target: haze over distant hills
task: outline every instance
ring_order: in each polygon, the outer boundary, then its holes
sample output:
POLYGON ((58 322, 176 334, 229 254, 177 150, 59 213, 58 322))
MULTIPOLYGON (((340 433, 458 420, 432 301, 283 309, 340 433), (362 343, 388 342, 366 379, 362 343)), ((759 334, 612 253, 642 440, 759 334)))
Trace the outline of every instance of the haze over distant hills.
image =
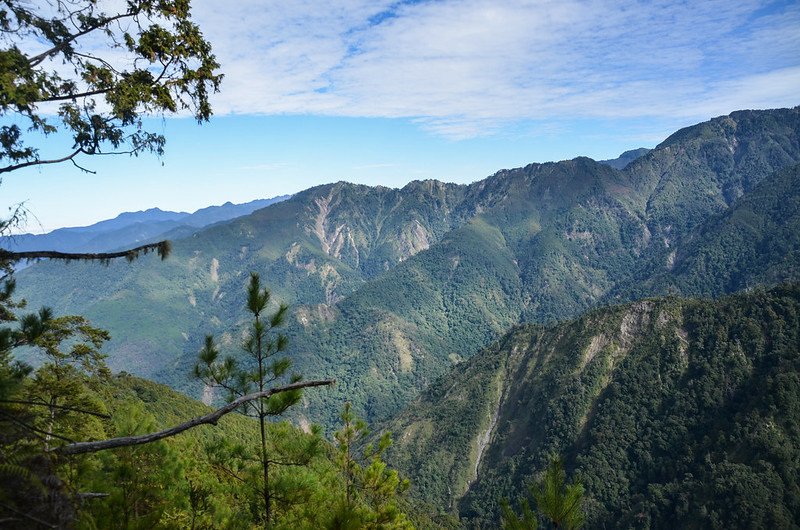
POLYGON ((280 300, 291 304, 290 334, 295 365, 305 376, 335 376, 339 383, 333 392, 311 395, 301 415, 331 425, 345 398, 371 421, 387 419, 449 368, 469 358, 518 322, 552 322, 573 317, 594 306, 663 293, 714 295, 751 285, 798 279, 798 240, 796 235, 797 165, 800 161, 800 108, 765 111, 739 111, 676 132, 651 151, 627 163, 622 170, 585 158, 501 171, 469 186, 417 180, 400 189, 337 183, 315 187, 245 216, 196 231, 189 237, 175 240, 173 255, 163 263, 144 259, 132 264, 99 265, 42 263, 18 274, 19 290, 34 306, 47 303, 61 313, 82 313, 112 332, 109 362, 113 368, 147 376, 198 396, 202 391, 188 375, 205 334, 215 332, 225 352, 238 353, 245 281, 250 271, 258 271, 280 300), (710 270, 729 270, 729 278, 705 273, 710 270))
POLYGON ((44 249, 65 252, 102 252, 152 241, 169 237, 184 237, 205 226, 251 213, 258 209, 290 198, 286 195, 267 199, 262 199, 240 204, 226 203, 222 205, 203 208, 192 213, 167 211, 154 208, 136 212, 123 212, 113 219, 101 221, 88 226, 61 228, 45 234, 33 234, 29 233, 0 237, 0 246, 9 250, 19 251, 40 250, 44 249))

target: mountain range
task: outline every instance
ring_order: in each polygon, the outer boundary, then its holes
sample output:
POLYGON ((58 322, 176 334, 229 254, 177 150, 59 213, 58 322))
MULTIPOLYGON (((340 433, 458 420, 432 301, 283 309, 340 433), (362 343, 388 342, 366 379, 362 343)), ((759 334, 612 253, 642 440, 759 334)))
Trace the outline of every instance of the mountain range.
POLYGON ((330 430, 344 401, 351 402, 357 414, 395 433, 396 443, 388 459, 413 479, 412 495, 445 518, 460 517, 465 526, 496 526, 500 497, 512 499, 543 469, 552 454, 564 455, 569 473, 580 475, 587 489, 587 512, 592 527, 784 527, 800 516, 796 477, 798 373, 800 246, 800 108, 761 111, 739 111, 679 130, 653 149, 629 151, 616 160, 598 162, 585 157, 503 170, 469 185, 417 180, 400 189, 339 183, 318 186, 234 219, 174 234, 172 256, 162 263, 146 257, 131 263, 39 263, 17 273, 18 289, 32 307, 49 304, 59 313, 81 313, 112 333, 108 363, 114 368, 159 381, 209 402, 221 398, 189 376, 206 333, 214 333, 223 352, 238 355, 246 319, 244 289, 251 270, 260 273, 278 301, 291 305, 286 328, 295 370, 308 377, 337 378, 336 388, 307 395, 292 417, 301 427, 317 421, 330 430))
POLYGON ((188 376, 206 333, 216 333, 224 351, 238 353, 244 314, 244 286, 250 271, 259 271, 278 299, 291 305, 291 320, 287 328, 296 369, 308 377, 336 377, 337 389, 308 399, 298 420, 333 424, 342 401, 350 400, 357 412, 372 421, 388 420, 436 378, 475 354, 519 322, 552 323, 575 317, 590 308, 660 294, 718 295, 759 284, 797 280, 797 220, 800 108, 763 111, 740 111, 677 131, 654 149, 629 156, 622 170, 584 157, 500 171, 470 186, 418 180, 400 189, 356 185, 342 182, 315 187, 245 216, 194 231, 191 236, 174 240, 172 257, 161 264, 145 259, 132 264, 41 263, 18 274, 19 289, 32 305, 49 304, 59 313, 80 313, 112 332, 108 364, 170 385, 193 395, 213 398, 188 376))
POLYGON ((35 234, 29 233, 0 237, 0 247, 13 251, 52 250, 63 252, 94 253, 134 246, 157 240, 188 236, 196 230, 218 222, 227 221, 291 197, 286 195, 267 199, 260 199, 241 204, 226 203, 222 205, 203 208, 192 213, 167 211, 156 208, 135 212, 125 212, 112 219, 101 221, 88 226, 62 228, 43 234, 35 234))

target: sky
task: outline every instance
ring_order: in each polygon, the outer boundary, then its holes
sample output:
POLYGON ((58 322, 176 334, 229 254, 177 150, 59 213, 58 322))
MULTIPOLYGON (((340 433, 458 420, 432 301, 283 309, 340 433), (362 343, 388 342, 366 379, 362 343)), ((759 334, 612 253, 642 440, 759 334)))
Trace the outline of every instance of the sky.
MULTIPOLYGON (((97 174, 84 174, 70 164, 14 171, 2 179, 0 208, 24 201, 30 215, 27 231, 39 233, 63 226, 78 226, 149 207, 187 211, 228 201, 241 202, 295 192, 319 184, 341 180, 399 188, 411 180, 431 178, 469 184, 501 169, 584 155, 597 159, 614 158, 627 149, 653 147, 679 128, 745 108, 795 107, 800 101, 800 2, 717 0, 693 1, 588 0, 482 1, 331 1, 193 0, 193 16, 212 45, 225 76, 220 93, 213 96, 214 118, 201 126, 186 117, 152 117, 144 125, 167 136, 165 156, 109 157, 81 161, 97 174)), ((49 138, 48 149, 70 148, 67 137, 49 138)))

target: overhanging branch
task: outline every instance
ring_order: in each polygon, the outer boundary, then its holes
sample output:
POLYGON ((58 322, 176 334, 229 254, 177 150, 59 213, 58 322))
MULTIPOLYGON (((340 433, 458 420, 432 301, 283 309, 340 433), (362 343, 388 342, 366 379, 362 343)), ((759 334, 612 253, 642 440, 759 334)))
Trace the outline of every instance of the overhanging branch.
POLYGON ((169 241, 163 241, 155 243, 148 244, 137 247, 116 252, 102 253, 70 253, 46 250, 13 252, 4 249, 0 249, 0 261, 17 262, 22 260, 51 259, 66 261, 73 261, 77 260, 90 261, 99 261, 103 262, 118 258, 125 258, 131 261, 137 258, 141 254, 146 254, 153 251, 157 252, 160 257, 164 260, 168 256, 171 250, 171 245, 169 241))
POLYGON ((0 167, 0 173, 10 172, 27 167, 39 165, 55 164, 64 162, 69 160, 73 160, 80 153, 84 152, 82 148, 79 148, 71 154, 58 159, 42 160, 33 160, 17 164, 9 165, 10 166, 0 167))
POLYGON ((105 440, 86 442, 79 442, 55 448, 51 451, 64 455, 70 455, 81 454, 116 448, 149 443, 174 436, 192 428, 205 424, 216 425, 220 418, 230 413, 243 404, 262 398, 267 398, 275 394, 312 387, 332 385, 336 380, 314 380, 295 383, 260 392, 256 392, 243 396, 208 414, 190 420, 186 422, 158 432, 144 435, 120 437, 105 440))
POLYGON ((110 17, 101 18, 98 23, 93 24, 74 34, 70 35, 59 42, 49 49, 35 56, 29 58, 28 62, 31 67, 35 67, 49 57, 57 53, 62 52, 74 41, 78 38, 109 25, 111 22, 125 18, 135 16, 139 13, 139 9, 133 10, 110 17))

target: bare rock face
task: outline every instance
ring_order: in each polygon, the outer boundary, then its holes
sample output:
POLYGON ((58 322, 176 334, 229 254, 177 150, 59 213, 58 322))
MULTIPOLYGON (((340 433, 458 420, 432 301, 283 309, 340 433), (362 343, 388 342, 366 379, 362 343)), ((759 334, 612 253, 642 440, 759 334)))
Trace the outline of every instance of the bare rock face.
POLYGON ((414 220, 410 226, 404 227, 398 238, 398 251, 400 255, 399 261, 402 261, 430 247, 429 233, 418 220, 414 220))

